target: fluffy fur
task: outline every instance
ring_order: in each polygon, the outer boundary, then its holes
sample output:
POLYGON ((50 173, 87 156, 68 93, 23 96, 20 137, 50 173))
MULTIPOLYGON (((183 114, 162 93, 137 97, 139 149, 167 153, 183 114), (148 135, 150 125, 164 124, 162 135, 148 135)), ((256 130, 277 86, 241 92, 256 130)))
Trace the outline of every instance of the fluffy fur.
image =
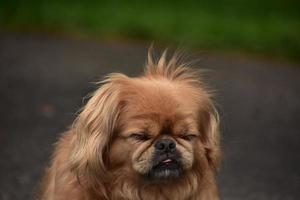
POLYGON ((218 128, 219 124, 218 116, 209 92, 204 85, 197 71, 180 62, 177 55, 167 60, 166 52, 156 61, 149 52, 144 75, 132 78, 122 74, 111 74, 105 80, 101 82, 102 86, 97 89, 79 115, 71 129, 64 134, 57 144, 51 165, 47 170, 42 186, 42 190, 38 199, 45 200, 64 200, 68 199, 79 200, 115 200, 124 199, 137 200, 141 199, 148 200, 170 199, 175 200, 219 200, 217 185, 215 177, 219 164, 220 157, 218 128), (176 150, 180 156, 181 173, 175 173, 173 177, 168 169, 155 174, 155 180, 147 179, 148 175, 155 164, 153 160, 155 156, 155 143, 161 139, 168 139, 176 142, 176 150))

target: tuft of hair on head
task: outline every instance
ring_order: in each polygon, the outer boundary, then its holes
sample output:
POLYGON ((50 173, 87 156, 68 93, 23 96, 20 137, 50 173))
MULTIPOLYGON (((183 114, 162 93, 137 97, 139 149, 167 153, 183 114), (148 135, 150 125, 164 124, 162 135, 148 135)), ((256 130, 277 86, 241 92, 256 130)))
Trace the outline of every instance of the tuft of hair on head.
POLYGON ((164 78, 173 81, 181 81, 186 82, 191 84, 202 85, 203 87, 203 82, 200 80, 203 80, 203 74, 208 70, 202 70, 194 68, 198 60, 192 61, 187 61, 188 57, 186 56, 185 52, 181 51, 176 51, 172 54, 168 53, 168 49, 164 50, 160 57, 156 58, 154 53, 153 46, 150 46, 144 70, 145 77, 156 78, 164 78))

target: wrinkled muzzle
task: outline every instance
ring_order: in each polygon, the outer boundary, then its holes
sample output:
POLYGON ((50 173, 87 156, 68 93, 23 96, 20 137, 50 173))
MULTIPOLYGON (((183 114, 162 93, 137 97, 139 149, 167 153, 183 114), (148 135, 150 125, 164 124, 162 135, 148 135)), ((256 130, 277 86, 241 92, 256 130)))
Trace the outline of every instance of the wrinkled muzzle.
POLYGON ((161 139, 156 142, 154 146, 155 148, 154 154, 151 161, 151 167, 149 171, 146 175, 148 179, 155 180, 163 180, 173 178, 179 178, 183 171, 181 160, 181 156, 179 152, 176 147, 176 143, 174 140, 170 139, 161 139))

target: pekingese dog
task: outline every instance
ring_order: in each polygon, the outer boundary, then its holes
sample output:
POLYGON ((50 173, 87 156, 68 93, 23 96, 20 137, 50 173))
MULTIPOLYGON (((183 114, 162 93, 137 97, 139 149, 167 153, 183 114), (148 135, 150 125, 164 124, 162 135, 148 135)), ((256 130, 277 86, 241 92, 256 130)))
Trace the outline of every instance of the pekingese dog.
POLYGON ((56 147, 51 165, 47 170, 42 186, 42 190, 38 199, 45 200, 156 200, 219 200, 216 175, 220 160, 219 135, 218 129, 219 125, 218 115, 212 100, 212 96, 203 83, 197 71, 180 62, 176 55, 168 59, 165 52, 159 59, 155 60, 150 52, 148 56, 144 75, 137 77, 129 77, 123 74, 111 74, 102 82, 102 86, 95 91, 75 121, 71 129, 62 136, 56 147))

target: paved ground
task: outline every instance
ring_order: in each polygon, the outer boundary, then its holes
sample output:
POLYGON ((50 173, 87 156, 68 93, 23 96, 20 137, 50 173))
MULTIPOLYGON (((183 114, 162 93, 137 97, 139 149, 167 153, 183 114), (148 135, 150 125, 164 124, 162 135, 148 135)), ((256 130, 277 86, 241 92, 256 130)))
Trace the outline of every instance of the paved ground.
MULTIPOLYGON (((69 40, 39 36, 14 35, 0 34, 0 175, 0 200, 19 200, 32 199, 32 193, 40 178, 58 136, 72 121, 78 108, 82 105, 82 97, 95 88, 90 82, 95 81, 106 73, 120 71, 133 75, 141 72, 147 50, 146 46, 136 44, 69 40)), ((300 199, 300 67, 288 65, 249 60, 244 58, 232 58, 208 55, 203 55, 200 64, 203 68, 212 69, 209 80, 214 87, 218 89, 217 97, 222 115, 223 143, 225 154, 222 170, 220 174, 220 183, 222 199, 235 200, 253 200, 264 199, 279 200, 300 199)))

